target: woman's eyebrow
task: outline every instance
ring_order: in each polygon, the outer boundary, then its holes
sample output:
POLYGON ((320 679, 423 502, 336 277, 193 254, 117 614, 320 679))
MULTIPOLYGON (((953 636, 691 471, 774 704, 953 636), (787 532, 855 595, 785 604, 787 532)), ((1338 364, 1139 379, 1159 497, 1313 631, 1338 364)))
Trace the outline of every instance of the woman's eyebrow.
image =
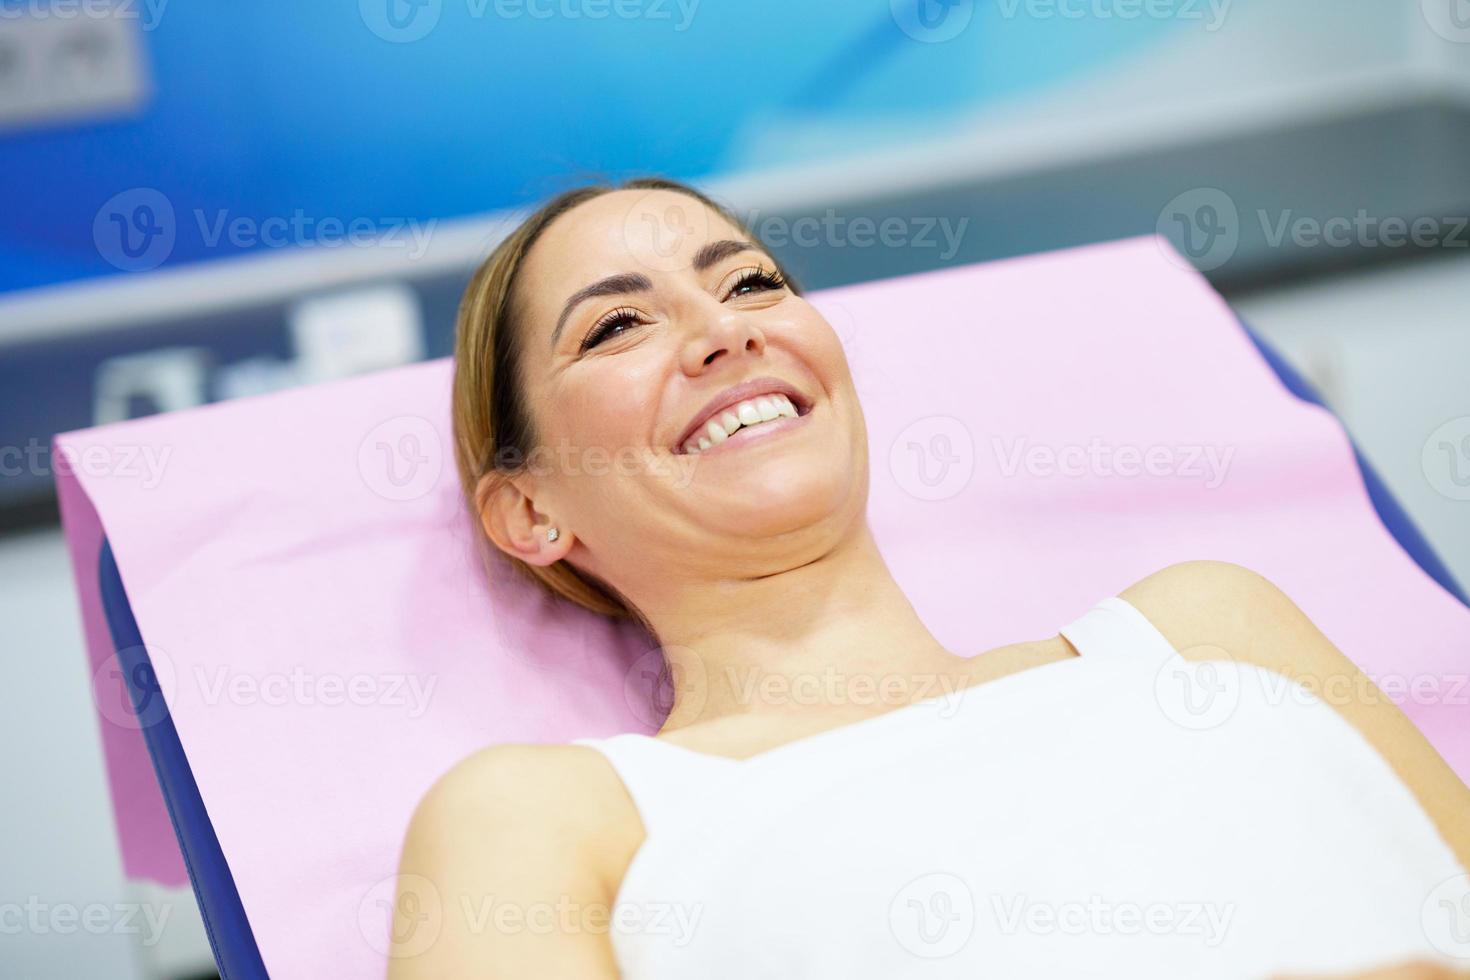
POLYGON ((653 285, 648 277, 638 273, 623 273, 607 277, 579 290, 570 297, 564 307, 551 337, 551 348, 555 348, 566 321, 575 307, 588 299, 612 295, 617 295, 650 290, 653 285))
MULTIPOLYGON (((555 348, 566 321, 577 305, 589 299, 612 295, 619 295, 649 290, 653 286, 648 277, 637 273, 623 273, 607 277, 577 291, 566 302, 551 336, 551 348, 555 348)), ((701 272, 728 257, 755 248, 751 242, 735 240, 721 240, 705 244, 696 254, 693 261, 693 269, 701 272)))
POLYGON ((721 240, 706 244, 697 253, 693 262, 694 270, 702 271, 730 256, 748 250, 752 250, 756 247, 750 242, 734 240, 721 240))

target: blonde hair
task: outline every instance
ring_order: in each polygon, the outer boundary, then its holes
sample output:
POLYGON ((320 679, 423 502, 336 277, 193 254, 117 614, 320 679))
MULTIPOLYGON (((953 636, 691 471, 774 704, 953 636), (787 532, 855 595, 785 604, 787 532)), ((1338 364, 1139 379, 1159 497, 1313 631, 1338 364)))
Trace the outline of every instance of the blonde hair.
MULTIPOLYGON (((494 550, 479 521, 482 504, 502 482, 522 469, 539 439, 525 398, 521 371, 524 334, 515 288, 527 254, 552 222, 581 204, 616 190, 669 190, 697 199, 757 242, 749 227, 726 208, 686 184, 659 177, 644 177, 623 182, 590 184, 565 191, 547 201, 504 239, 474 273, 462 298, 457 316, 452 397, 452 417, 455 457, 464 494, 474 516, 480 545, 487 561, 494 550)), ((614 587, 564 561, 537 567, 507 554, 515 569, 551 593, 592 611, 617 619, 633 618, 647 626, 646 620, 614 587)), ((786 277, 794 293, 801 291, 786 277)))

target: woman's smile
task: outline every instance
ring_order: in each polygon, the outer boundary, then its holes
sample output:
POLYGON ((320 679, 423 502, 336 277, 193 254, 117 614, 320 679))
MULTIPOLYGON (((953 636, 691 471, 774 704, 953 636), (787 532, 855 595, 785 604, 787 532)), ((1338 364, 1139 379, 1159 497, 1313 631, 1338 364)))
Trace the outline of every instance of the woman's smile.
POLYGON ((675 454, 692 455, 714 452, 733 439, 744 445, 756 430, 784 431, 786 422, 797 422, 811 411, 813 400, 798 387, 777 377, 767 376, 748 380, 726 388, 707 402, 694 416, 674 444, 675 454))
MULTIPOLYGON (((757 421, 745 422, 753 410, 750 402, 743 403, 735 410, 728 410, 721 415, 738 415, 741 423, 737 431, 716 443, 707 434, 699 436, 704 445, 703 449, 698 444, 691 446, 686 443, 684 454, 704 457, 723 454, 754 443, 765 444, 771 439, 805 425, 812 410, 808 409, 806 414, 799 414, 788 400, 783 412, 769 419, 761 418, 757 421)), ((730 419, 724 419, 727 429, 730 419)))

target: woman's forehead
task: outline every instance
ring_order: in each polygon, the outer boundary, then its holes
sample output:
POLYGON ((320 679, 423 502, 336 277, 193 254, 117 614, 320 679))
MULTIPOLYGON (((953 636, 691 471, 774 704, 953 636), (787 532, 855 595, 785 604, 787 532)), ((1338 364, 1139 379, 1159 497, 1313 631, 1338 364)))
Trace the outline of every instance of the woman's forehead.
POLYGON ((527 255, 523 265, 528 310, 541 332, 550 331, 548 317, 554 318, 568 298, 584 287, 606 277, 633 274, 656 280, 662 274, 695 273, 694 260, 702 248, 715 240, 747 240, 747 234, 701 201, 679 192, 661 190, 615 190, 579 204, 549 224, 527 255))
POLYGON ((581 203, 549 224, 529 256, 527 263, 549 267, 546 271, 563 279, 588 274, 588 266, 598 266, 594 274, 604 275, 622 272, 677 271, 688 268, 699 248, 715 239, 746 238, 746 234, 701 201, 682 193, 660 189, 656 190, 615 190, 581 203))

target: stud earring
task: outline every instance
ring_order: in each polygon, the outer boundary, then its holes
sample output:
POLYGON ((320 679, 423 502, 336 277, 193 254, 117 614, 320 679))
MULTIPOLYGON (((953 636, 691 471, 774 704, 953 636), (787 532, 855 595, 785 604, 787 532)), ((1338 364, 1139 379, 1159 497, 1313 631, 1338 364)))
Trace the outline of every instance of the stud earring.
POLYGON ((559 538, 559 531, 555 526, 548 528, 546 534, 546 538, 549 543, 554 542, 559 538))

